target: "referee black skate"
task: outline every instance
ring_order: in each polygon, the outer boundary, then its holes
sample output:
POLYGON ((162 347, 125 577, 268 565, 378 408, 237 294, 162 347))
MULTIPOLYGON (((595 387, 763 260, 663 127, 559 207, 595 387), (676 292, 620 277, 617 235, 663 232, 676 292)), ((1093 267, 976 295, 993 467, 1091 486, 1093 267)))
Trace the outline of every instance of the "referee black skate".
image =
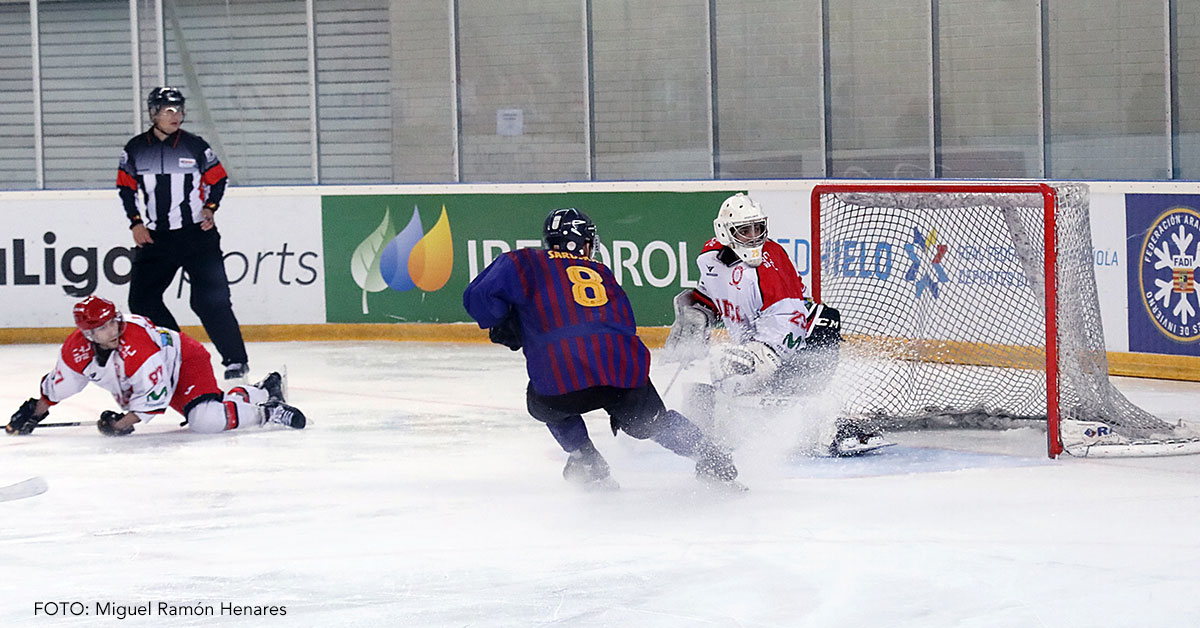
POLYGON ((200 137, 182 130, 185 98, 177 88, 160 86, 149 93, 147 104, 152 127, 128 141, 120 157, 117 185, 136 247, 132 265, 129 301, 130 312, 147 317, 157 325, 179 330, 178 322, 164 304, 163 295, 182 267, 191 282, 190 304, 222 358, 225 380, 244 380, 249 370, 244 341, 231 305, 229 285, 214 217, 226 189, 227 174, 212 148, 200 137))

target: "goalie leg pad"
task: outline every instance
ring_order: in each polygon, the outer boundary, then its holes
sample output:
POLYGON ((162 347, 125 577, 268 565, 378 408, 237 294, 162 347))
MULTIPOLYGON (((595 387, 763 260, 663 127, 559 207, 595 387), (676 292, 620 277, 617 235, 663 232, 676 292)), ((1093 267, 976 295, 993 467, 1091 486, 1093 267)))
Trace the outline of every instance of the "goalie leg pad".
POLYGON ((685 390, 681 410, 699 426, 705 429, 712 425, 716 403, 715 387, 709 384, 697 383, 690 386, 685 390))

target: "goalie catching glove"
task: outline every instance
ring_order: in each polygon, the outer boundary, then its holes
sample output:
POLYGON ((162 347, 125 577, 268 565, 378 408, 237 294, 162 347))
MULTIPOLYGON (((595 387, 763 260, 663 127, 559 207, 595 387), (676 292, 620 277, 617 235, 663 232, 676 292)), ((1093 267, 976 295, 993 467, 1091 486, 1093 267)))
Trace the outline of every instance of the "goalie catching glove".
POLYGON ((27 435, 31 433, 40 421, 49 414, 44 412, 41 416, 35 415, 38 400, 34 398, 30 398, 20 406, 18 410, 12 415, 10 421, 5 428, 8 435, 27 435))
POLYGON ((673 299, 675 318, 665 343, 663 354, 663 361, 672 362, 688 363, 706 356, 709 332, 716 320, 715 314, 707 307, 696 300, 693 289, 685 289, 673 299))
POLYGON ((751 341, 743 344, 729 346, 718 350, 710 364, 712 378, 715 385, 735 393, 743 393, 764 387, 782 363, 775 349, 760 341, 751 341))
POLYGON ((123 429, 119 428, 115 425, 125 417, 124 413, 112 411, 103 411, 97 423, 97 427, 100 432, 107 436, 125 436, 131 434, 134 430, 133 426, 129 426, 123 429))

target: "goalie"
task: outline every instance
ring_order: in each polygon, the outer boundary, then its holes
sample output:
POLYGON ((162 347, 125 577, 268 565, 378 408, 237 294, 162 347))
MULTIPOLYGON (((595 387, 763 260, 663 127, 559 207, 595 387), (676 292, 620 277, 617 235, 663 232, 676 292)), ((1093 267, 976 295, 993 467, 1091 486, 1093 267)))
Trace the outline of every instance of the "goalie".
POLYGON ((92 295, 75 304, 73 312, 77 328, 62 345, 55 367, 41 379, 40 397, 27 399, 12 416, 6 430, 9 435, 29 435, 55 404, 82 391, 90 381, 110 392, 123 412, 103 411, 96 425, 100 433, 110 436, 125 436, 133 433, 135 424, 151 420, 171 408, 184 415, 192 432, 211 433, 275 423, 298 429, 305 427, 306 418, 298 409, 284 402, 283 377, 273 372, 257 385, 235 387, 225 394, 218 388, 208 352, 201 344, 184 333, 157 326, 143 316, 131 315, 126 320, 111 301, 92 295))
MULTIPOLYGON (((674 300, 675 318, 664 349, 666 359, 684 364, 707 357, 713 385, 696 386, 690 395, 694 404, 711 414, 721 408, 742 407, 766 397, 790 397, 815 392, 827 382, 836 366, 840 331, 840 315, 836 309, 813 301, 783 248, 768 237, 767 218, 758 204, 741 192, 724 201, 714 222, 715 237, 707 242, 697 259, 699 278, 696 289, 682 291, 674 300), (732 343, 708 348, 709 331, 719 319, 728 331, 732 343)), ((883 445, 883 437, 860 422, 840 418, 829 451, 834 455, 852 455, 883 445)))

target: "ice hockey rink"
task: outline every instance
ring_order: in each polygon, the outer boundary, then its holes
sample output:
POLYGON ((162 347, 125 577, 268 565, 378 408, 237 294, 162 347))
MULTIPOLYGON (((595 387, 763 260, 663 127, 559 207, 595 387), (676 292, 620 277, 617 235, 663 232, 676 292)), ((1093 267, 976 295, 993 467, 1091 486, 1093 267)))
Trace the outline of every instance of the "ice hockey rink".
MULTIPOLYGON (((125 438, 104 438, 92 426, 42 429, 27 437, 0 437, 0 487, 39 475, 50 488, 42 495, 0 503, 0 626, 378 626, 763 627, 892 626, 915 627, 1128 627, 1193 625, 1200 613, 1200 456, 1145 459, 1047 459, 1043 432, 897 434, 898 445, 855 460, 796 456, 791 441, 799 427, 778 424, 761 430, 735 453, 748 493, 707 490, 692 477, 692 465, 652 443, 612 435, 602 414, 588 415, 589 430, 623 488, 613 493, 583 493, 560 479, 564 453, 524 409, 525 372, 520 354, 486 344, 284 342, 250 344, 253 379, 286 364, 292 401, 310 417, 306 430, 265 429, 204 436, 182 430, 172 412, 125 438), (284 616, 221 616, 222 607, 284 607, 284 616), (47 615, 38 602, 80 603, 88 616, 47 615), (112 609, 147 605, 151 615, 118 619, 112 609), (213 616, 164 615, 159 603, 182 612, 212 612, 213 616)), ((5 416, 35 392, 40 375, 53 364, 55 345, 0 345, 0 380, 5 416)), ((1200 422, 1200 384, 1120 378, 1118 386, 1150 411, 1200 422)), ((94 420, 113 401, 95 387, 55 408, 47 421, 94 420)), ((652 375, 662 390, 675 372, 673 365, 656 364, 652 375)), ((669 406, 681 400, 678 384, 666 396, 669 406)))

